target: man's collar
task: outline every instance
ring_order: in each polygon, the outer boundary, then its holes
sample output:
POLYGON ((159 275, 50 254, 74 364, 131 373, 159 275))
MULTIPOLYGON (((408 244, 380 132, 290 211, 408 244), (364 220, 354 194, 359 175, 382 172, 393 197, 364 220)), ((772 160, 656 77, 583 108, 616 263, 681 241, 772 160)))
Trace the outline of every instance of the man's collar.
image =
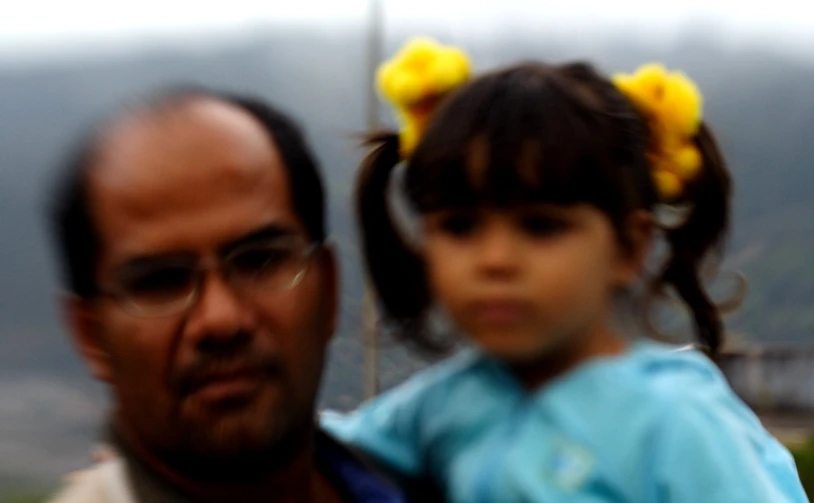
POLYGON ((390 481, 337 441, 322 430, 318 430, 316 442, 316 457, 318 467, 340 493, 345 501, 356 503, 406 503, 405 495, 390 481))
MULTIPOLYGON (((315 458, 317 467, 339 493, 344 501, 351 503, 406 503, 407 499, 399 488, 385 476, 326 433, 318 428, 315 440, 315 458)), ((108 427, 107 437, 115 452, 126 461, 127 473, 137 501, 156 503, 192 503, 192 500, 179 492, 171 484, 134 454, 112 427, 108 427)))

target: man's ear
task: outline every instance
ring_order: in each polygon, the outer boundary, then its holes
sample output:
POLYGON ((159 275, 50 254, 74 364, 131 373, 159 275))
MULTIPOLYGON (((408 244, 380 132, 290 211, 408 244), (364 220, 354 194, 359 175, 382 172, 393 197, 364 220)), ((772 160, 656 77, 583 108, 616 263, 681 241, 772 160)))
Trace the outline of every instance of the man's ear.
POLYGON ((339 269, 336 254, 336 247, 329 242, 324 244, 319 255, 320 267, 323 279, 322 286, 324 294, 326 313, 326 317, 329 322, 329 339, 336 332, 338 323, 339 301, 339 269))
POLYGON ((92 302, 74 295, 64 294, 61 300, 64 316, 68 325, 70 335, 73 342, 84 360, 89 367, 94 378, 109 383, 113 380, 110 362, 110 357, 103 339, 96 309, 92 302))
POLYGON ((629 215, 625 222, 625 226, 623 230, 628 241, 628 246, 621 251, 616 269, 615 279, 619 287, 627 287, 633 284, 640 276, 645 266, 650 249, 654 231, 654 221, 652 212, 641 210, 636 210, 629 215))

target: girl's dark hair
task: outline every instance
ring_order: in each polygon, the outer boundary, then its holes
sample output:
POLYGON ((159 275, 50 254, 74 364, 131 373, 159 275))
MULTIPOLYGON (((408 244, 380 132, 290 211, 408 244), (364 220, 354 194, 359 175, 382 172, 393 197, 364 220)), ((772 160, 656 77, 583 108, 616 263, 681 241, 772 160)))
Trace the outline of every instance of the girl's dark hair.
MULTIPOLYGON (((422 215, 440 209, 487 205, 499 207, 543 201, 563 205, 588 203, 608 216, 623 247, 631 245, 624 226, 628 216, 637 209, 653 211, 659 202, 647 154, 651 133, 645 121, 613 84, 587 64, 577 63, 555 66, 529 62, 478 77, 446 98, 434 115, 404 172, 404 190, 412 209, 422 215)), ((445 349, 428 328, 432 302, 423 258, 406 242, 395 225, 387 195, 393 168, 400 162, 399 139, 395 133, 379 133, 370 138, 372 149, 362 165, 357 187, 357 208, 368 272, 380 300, 385 320, 407 342, 430 352, 445 349)), ((701 284, 700 269, 708 252, 718 252, 728 227, 731 181, 723 159, 706 124, 693 139, 702 156, 703 165, 699 175, 686 188, 682 203, 689 203, 690 210, 681 226, 663 230, 671 252, 650 288, 652 295, 671 285, 693 313, 698 340, 714 355, 721 345, 723 328, 719 313, 701 284)))

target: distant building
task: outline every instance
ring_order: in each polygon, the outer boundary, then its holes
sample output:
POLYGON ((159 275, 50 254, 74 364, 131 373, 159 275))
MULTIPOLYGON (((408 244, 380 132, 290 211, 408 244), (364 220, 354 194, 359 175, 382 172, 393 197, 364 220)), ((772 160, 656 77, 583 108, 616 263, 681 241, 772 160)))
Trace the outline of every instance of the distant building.
POLYGON ((814 346, 806 345, 752 345, 740 344, 735 347, 725 348, 720 358, 720 365, 734 391, 755 410, 760 413, 814 413, 814 346))

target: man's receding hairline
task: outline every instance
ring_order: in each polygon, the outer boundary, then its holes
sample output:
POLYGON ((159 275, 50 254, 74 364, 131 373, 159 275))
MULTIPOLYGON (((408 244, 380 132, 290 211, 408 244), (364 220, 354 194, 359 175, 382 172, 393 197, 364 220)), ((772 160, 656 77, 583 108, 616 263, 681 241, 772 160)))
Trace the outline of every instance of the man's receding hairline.
POLYGON ((220 96, 207 94, 202 91, 196 94, 169 96, 142 103, 140 105, 126 108, 103 123, 99 131, 100 136, 104 137, 104 131, 111 131, 124 128, 132 123, 149 123, 160 119, 167 115, 182 113, 197 105, 206 104, 212 104, 235 112, 244 117, 248 118, 262 130, 266 129, 262 123, 254 115, 239 104, 220 96))
POLYGON ((263 122, 250 111, 239 104, 216 94, 210 94, 205 90, 194 90, 186 94, 172 94, 141 102, 125 108, 114 114, 101 123, 88 150, 88 156, 83 175, 87 184, 89 174, 98 163, 99 156, 113 142, 119 139, 124 135, 137 131, 139 126, 155 124, 168 114, 179 113, 190 107, 204 103, 215 104, 226 110, 232 110, 253 124, 277 154, 281 163, 286 163, 280 154, 279 147, 274 132, 268 129, 263 122))

